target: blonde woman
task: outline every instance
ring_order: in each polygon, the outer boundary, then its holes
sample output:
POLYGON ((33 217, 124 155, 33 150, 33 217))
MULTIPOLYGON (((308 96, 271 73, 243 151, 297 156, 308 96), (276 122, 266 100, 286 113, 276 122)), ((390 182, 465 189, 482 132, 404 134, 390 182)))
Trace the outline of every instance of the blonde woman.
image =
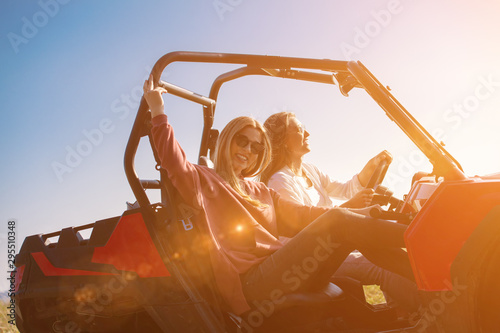
POLYGON ((165 90, 154 85, 152 76, 144 83, 144 95, 152 114, 152 136, 163 168, 185 202, 196 207, 192 222, 207 225, 213 246, 208 248, 216 281, 220 294, 233 312, 241 314, 251 309, 254 300, 275 300, 277 289, 281 292, 280 299, 288 293, 321 289, 329 283, 329 278, 354 248, 358 248, 376 261, 412 279, 413 275, 406 253, 402 251, 404 226, 377 220, 347 210, 305 206, 281 199, 277 192, 269 189, 262 183, 245 179, 259 174, 268 163, 270 155, 270 144, 263 128, 257 121, 248 117, 239 117, 231 121, 221 132, 215 154, 215 170, 188 162, 164 113, 162 94, 165 90), (317 268, 300 279, 283 279, 284 274, 314 255, 318 256, 317 268), (279 239, 280 234, 292 238, 284 245, 279 239))
MULTIPOLYGON (((360 172, 344 183, 333 180, 313 164, 303 162, 303 158, 310 150, 308 139, 310 135, 293 112, 280 112, 270 116, 264 124, 271 142, 272 152, 272 159, 270 163, 261 174, 261 181, 279 193, 281 197, 299 204, 323 207, 334 207, 331 197, 347 201, 340 206, 345 207, 351 207, 360 208, 368 206, 371 202, 373 195, 373 189, 364 189, 376 167, 384 158, 390 163, 393 157, 385 150, 370 160, 360 172)), ((415 311, 418 307, 418 296, 416 284, 400 276, 375 265, 357 251, 350 254, 345 261, 335 273, 335 276, 348 276, 354 278, 367 285, 378 284, 385 293, 409 311, 415 311)))

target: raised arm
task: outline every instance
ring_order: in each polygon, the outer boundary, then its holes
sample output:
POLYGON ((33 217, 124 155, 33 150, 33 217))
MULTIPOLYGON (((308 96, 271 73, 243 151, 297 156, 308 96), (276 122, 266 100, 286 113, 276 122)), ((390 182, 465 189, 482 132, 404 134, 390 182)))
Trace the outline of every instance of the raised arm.
POLYGON ((154 87, 153 78, 151 74, 150 77, 145 81, 143 86, 144 96, 147 102, 151 112, 152 118, 154 118, 159 115, 165 114, 164 109, 164 103, 163 99, 161 95, 167 92, 167 90, 163 88, 158 86, 154 87))
POLYGON ((187 204, 199 205, 197 192, 199 188, 199 180, 197 171, 193 164, 188 161, 185 153, 175 138, 172 126, 168 123, 168 119, 164 112, 164 103, 161 95, 167 91, 163 87, 154 87, 152 75, 144 84, 144 96, 150 108, 152 116, 152 131, 153 141, 158 153, 160 159, 161 167, 166 170, 169 178, 187 204))

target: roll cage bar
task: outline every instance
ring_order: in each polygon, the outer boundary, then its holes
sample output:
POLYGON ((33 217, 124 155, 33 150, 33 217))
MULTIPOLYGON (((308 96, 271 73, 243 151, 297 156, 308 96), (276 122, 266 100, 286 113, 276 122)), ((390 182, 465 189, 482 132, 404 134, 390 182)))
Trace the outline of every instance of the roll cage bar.
MULTIPOLYGON (((194 52, 173 52, 165 55, 158 60, 151 71, 154 83, 167 89, 169 93, 202 105, 203 109, 204 124, 199 154, 199 161, 210 152, 214 150, 218 132, 212 128, 214 119, 217 98, 222 84, 248 75, 261 75, 336 85, 344 96, 348 96, 349 91, 355 88, 364 89, 382 108, 390 119, 396 123, 403 131, 427 157, 433 165, 435 175, 444 176, 446 180, 461 180, 466 178, 460 165, 456 159, 422 127, 419 123, 373 75, 360 61, 338 61, 326 59, 314 59, 258 55, 194 52), (173 62, 215 63, 228 64, 237 64, 245 66, 220 75, 214 80, 208 97, 160 80, 161 74, 165 68, 173 62)), ((151 115, 146 101, 142 97, 125 152, 124 163, 126 175, 133 192, 140 206, 145 207, 151 205, 144 189, 160 187, 158 181, 152 181, 140 180, 135 170, 134 162, 140 139, 144 136, 149 136, 154 155, 159 169, 159 159, 151 139, 150 126, 151 115)))

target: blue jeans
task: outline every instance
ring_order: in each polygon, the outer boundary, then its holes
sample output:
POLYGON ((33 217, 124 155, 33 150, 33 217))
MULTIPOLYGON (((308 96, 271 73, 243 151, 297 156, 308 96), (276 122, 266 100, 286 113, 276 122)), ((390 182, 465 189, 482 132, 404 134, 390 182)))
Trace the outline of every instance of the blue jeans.
POLYGON ((405 247, 403 236, 406 229, 405 225, 376 219, 354 213, 342 208, 334 208, 324 214, 311 223, 296 235, 280 249, 241 276, 243 290, 247 300, 268 300, 278 293, 284 294, 298 292, 319 291, 326 285, 351 252, 357 249, 371 262, 414 283, 414 278, 410 263, 406 252, 401 249, 405 247))

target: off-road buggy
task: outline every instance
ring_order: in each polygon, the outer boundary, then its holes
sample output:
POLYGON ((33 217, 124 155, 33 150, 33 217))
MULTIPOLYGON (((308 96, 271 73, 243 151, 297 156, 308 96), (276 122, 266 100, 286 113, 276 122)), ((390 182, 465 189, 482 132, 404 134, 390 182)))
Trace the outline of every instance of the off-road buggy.
POLYGON ((330 284, 330 294, 292 294, 281 303, 263 302, 241 317, 231 313, 219 296, 204 246, 207 241, 205 226, 193 224, 190 219, 189 203, 183 203, 159 165, 155 148, 151 144, 160 180, 141 180, 136 174, 134 161, 141 138, 148 136, 151 143, 151 116, 146 102, 142 98, 125 153, 125 171, 138 205, 116 216, 78 227, 69 227, 57 232, 27 237, 16 259, 15 292, 16 320, 20 332, 293 332, 424 332, 433 330, 441 332, 496 332, 500 330, 500 285, 496 279, 500 274, 500 180, 465 176, 459 163, 446 151, 360 62, 236 54, 176 52, 161 57, 152 70, 154 80, 171 94, 202 105, 204 124, 198 163, 208 165, 218 134, 213 127, 217 97, 222 84, 245 76, 258 75, 335 85, 345 97, 353 89, 363 89, 374 99, 386 114, 413 142, 434 166, 431 174, 416 174, 411 188, 404 200, 395 199, 388 190, 379 185, 388 167, 381 164, 374 174, 370 186, 377 188, 377 203, 391 205, 385 210, 372 212, 378 217, 410 225, 404 238, 423 302, 422 311, 403 315, 392 307, 376 307, 366 302, 360 284, 349 278, 339 278, 330 284), (208 97, 160 80, 163 69, 175 62, 234 64, 242 67, 222 74, 214 80, 208 97), (145 189, 160 189, 162 202, 151 203, 145 189), (80 232, 91 229, 89 239, 83 239, 80 232))

